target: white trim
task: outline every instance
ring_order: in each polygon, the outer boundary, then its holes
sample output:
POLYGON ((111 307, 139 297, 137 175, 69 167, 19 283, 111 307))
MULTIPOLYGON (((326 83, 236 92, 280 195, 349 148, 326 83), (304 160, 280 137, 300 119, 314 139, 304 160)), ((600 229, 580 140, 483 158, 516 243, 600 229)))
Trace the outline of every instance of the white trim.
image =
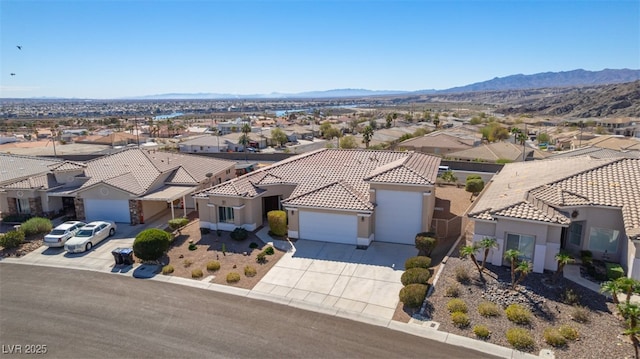
POLYGON ((546 245, 535 245, 533 257, 533 272, 538 273, 543 273, 544 271, 545 259, 547 246, 546 245))
POLYGON ((217 227, 216 229, 228 231, 232 231, 236 228, 241 226, 234 225, 236 224, 234 223, 219 222, 217 223, 217 227))
POLYGON ((364 212, 368 214, 372 214, 374 210, 368 211, 370 210, 359 210, 347 209, 323 207, 305 206, 297 206, 293 207, 291 204, 289 208, 291 210, 295 208, 296 209, 309 209, 320 210, 325 213, 347 212, 352 213, 362 213, 364 212))
POLYGON ((235 210, 239 210, 243 209, 246 205, 244 204, 240 206, 234 206, 230 207, 233 208, 235 210))
POLYGON ((215 227, 214 223, 210 222, 208 222, 200 220, 200 228, 215 229, 215 227))
POLYGON ((216 207, 216 205, 215 204, 207 203, 206 206, 212 208, 216 207))
POLYGON ((374 239, 374 234, 371 234, 368 238, 364 237, 357 237, 357 245, 360 246, 369 246, 370 244, 374 239))
POLYGON ((289 238, 298 239, 299 237, 299 232, 297 231, 288 230, 288 236, 289 238))
POLYGON ((538 224, 542 224, 550 226, 563 227, 567 227, 571 224, 564 224, 547 222, 538 220, 524 219, 512 217, 493 215, 494 218, 521 222, 538 224))

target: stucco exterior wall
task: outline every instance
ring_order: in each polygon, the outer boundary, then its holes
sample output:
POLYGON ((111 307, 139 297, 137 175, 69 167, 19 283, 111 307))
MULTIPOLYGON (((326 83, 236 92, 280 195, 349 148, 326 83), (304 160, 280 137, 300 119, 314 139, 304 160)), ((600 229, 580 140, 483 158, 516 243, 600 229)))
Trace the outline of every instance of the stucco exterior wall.
POLYGON ((84 199, 90 198, 95 199, 125 200, 129 200, 132 196, 126 192, 110 186, 104 185, 98 185, 78 193, 77 197, 84 199))
POLYGON ((142 205, 142 211, 145 221, 149 219, 163 211, 167 209, 167 202, 161 201, 141 201, 142 205))

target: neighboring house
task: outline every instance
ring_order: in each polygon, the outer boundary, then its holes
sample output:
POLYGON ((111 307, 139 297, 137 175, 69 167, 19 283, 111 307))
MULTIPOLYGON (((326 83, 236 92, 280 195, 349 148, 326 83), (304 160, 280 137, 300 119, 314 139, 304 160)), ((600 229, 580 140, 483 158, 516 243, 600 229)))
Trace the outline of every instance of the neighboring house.
POLYGON ((426 135, 409 139, 400 143, 398 146, 405 149, 442 156, 446 156, 450 153, 468 149, 480 143, 479 141, 472 137, 460 137, 441 131, 437 131, 426 135))
POLYGON ((228 152, 228 145, 224 138, 220 136, 204 135, 193 139, 187 140, 178 144, 180 152, 187 153, 211 153, 228 152))
POLYGON ((587 156, 508 164, 493 178, 467 215, 474 223, 474 242, 486 237, 496 238, 500 247, 491 252, 488 260, 495 265, 508 265, 507 260, 503 258, 505 250, 516 249, 522 252, 522 258, 533 262, 533 271, 540 273, 546 270, 556 270, 557 264, 554 257, 561 250, 569 252, 577 259, 581 250, 591 250, 594 258, 620 263, 630 277, 640 279, 640 251, 636 251, 640 238, 640 159, 595 159, 587 156))
POLYGON ((137 136, 124 132, 113 132, 108 134, 102 135, 87 136, 83 138, 76 138, 75 141, 76 143, 99 144, 99 145, 120 146, 125 146, 131 144, 145 143, 146 137, 137 136))
POLYGON ((605 128, 610 132, 616 132, 616 130, 620 130, 626 128, 631 127, 634 121, 630 118, 604 118, 595 120, 596 126, 605 128))
POLYGON ((465 161, 475 161, 495 163, 500 160, 506 160, 512 162, 519 162, 525 160, 532 160, 535 156, 535 152, 533 148, 526 146, 518 145, 505 141, 486 144, 464 150, 449 153, 445 156, 451 159, 465 161), (523 156, 523 151, 526 154, 523 156))
POLYGON ((279 209, 285 210, 288 216, 288 237, 340 243, 362 246, 367 246, 373 241, 413 244, 417 233, 430 230, 435 202, 435 184, 440 158, 419 153, 386 151, 344 150, 325 148, 293 157, 267 167, 261 168, 236 179, 199 192, 195 196, 199 212, 201 228, 232 230, 239 226, 251 231, 265 224, 267 212, 279 209))
POLYGON ((10 136, 6 137, 4 136, 0 136, 0 144, 11 143, 19 141, 17 140, 19 139, 15 136, 10 136))
POLYGON ((561 152, 552 155, 547 158, 551 159, 571 157, 583 156, 587 155, 593 158, 599 159, 614 158, 640 158, 640 150, 628 151, 619 151, 611 149, 588 146, 589 147, 584 147, 573 150, 561 152))
MULTIPOLYGON (((174 216, 174 207, 189 208, 195 208, 191 194, 217 183, 221 183, 235 177, 235 162, 204 157, 132 148, 84 162, 38 160, 42 164, 32 163, 31 175, 3 182, 0 186, 0 207, 7 208, 7 214, 55 215, 64 213, 80 220, 110 220, 124 223, 137 224, 170 208, 174 216)), ((21 157, 13 156, 15 162, 24 163, 21 157)), ((10 161, 12 157, 7 157, 4 162, 10 161)))
POLYGON ((588 146, 592 146, 601 148, 605 148, 622 151, 629 150, 640 150, 640 139, 637 139, 619 136, 608 135, 604 135, 600 136, 598 135, 588 140, 575 140, 573 148, 577 148, 579 143, 581 147, 588 146))

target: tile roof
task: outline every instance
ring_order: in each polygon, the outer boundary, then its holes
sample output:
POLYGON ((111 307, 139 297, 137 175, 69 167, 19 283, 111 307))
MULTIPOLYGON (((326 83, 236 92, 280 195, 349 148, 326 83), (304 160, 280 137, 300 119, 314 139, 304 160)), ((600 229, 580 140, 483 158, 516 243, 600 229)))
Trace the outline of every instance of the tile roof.
POLYGON ((409 152, 327 149, 321 149, 293 157, 200 192, 195 196, 202 197, 218 195, 254 197, 265 191, 260 186, 277 183, 290 184, 296 186, 287 201, 296 198, 299 203, 313 199, 315 207, 340 208, 331 206, 345 206, 353 210, 352 202, 340 202, 328 193, 334 190, 344 194, 346 190, 350 193, 349 197, 355 196, 363 201, 369 202, 369 177, 374 176, 376 180, 389 183, 395 178, 395 183, 427 185, 434 183, 440 159, 433 156, 409 152), (317 192, 321 187, 325 190, 317 192))
POLYGON ((491 214, 495 216, 499 216, 523 219, 545 222, 552 223, 569 224, 570 220, 563 215, 558 210, 545 211, 531 203, 526 201, 522 201, 515 204, 496 211, 492 211, 491 214))
POLYGON ((573 150, 559 152, 549 157, 550 158, 562 158, 579 156, 588 155, 594 158, 640 158, 640 150, 622 151, 612 149, 595 147, 593 146, 587 146, 589 147, 584 147, 573 150))
POLYGON ((40 174, 50 171, 48 166, 61 163, 62 161, 58 159, 54 159, 30 156, 24 156, 4 153, 0 153, 0 184, 7 183, 23 178, 40 174))
POLYGON ((295 197, 291 197, 281 203, 296 206, 335 208, 364 211, 372 211, 374 207, 372 203, 360 193, 353 188, 350 184, 343 180, 340 180, 295 197))
MULTIPOLYGON (((474 160, 478 159, 493 162, 500 159, 505 159, 513 161, 517 161, 522 159, 523 147, 515 145, 512 143, 503 141, 489 144, 485 144, 475 147, 459 151, 449 153, 447 156, 453 158, 470 160, 474 160)), ((528 147, 527 151, 532 151, 534 150, 528 147)))
POLYGON ((60 171, 73 170, 82 169, 86 168, 86 164, 81 163, 79 162, 69 161, 65 161, 61 163, 56 163, 48 166, 49 170, 54 171, 60 171))
POLYGON ((62 184, 57 182, 54 175, 48 173, 39 175, 33 176, 20 181, 14 182, 4 186, 4 188, 13 189, 47 189, 61 186, 62 184))

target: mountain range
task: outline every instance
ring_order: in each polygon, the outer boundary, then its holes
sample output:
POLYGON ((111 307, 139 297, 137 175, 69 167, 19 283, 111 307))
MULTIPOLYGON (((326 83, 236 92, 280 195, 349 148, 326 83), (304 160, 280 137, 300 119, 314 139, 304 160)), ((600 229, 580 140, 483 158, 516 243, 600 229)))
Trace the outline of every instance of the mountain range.
POLYGON ((169 93, 126 98, 128 99, 149 100, 172 99, 288 99, 351 98, 395 95, 460 94, 473 92, 519 90, 525 90, 543 88, 554 88, 577 87, 626 83, 640 80, 640 70, 626 69, 606 69, 599 71, 589 71, 581 69, 559 72, 547 72, 528 75, 519 74, 496 78, 463 86, 440 90, 429 89, 414 91, 378 91, 363 89, 337 89, 285 94, 287 93, 279 93, 242 95, 217 93, 169 93))

